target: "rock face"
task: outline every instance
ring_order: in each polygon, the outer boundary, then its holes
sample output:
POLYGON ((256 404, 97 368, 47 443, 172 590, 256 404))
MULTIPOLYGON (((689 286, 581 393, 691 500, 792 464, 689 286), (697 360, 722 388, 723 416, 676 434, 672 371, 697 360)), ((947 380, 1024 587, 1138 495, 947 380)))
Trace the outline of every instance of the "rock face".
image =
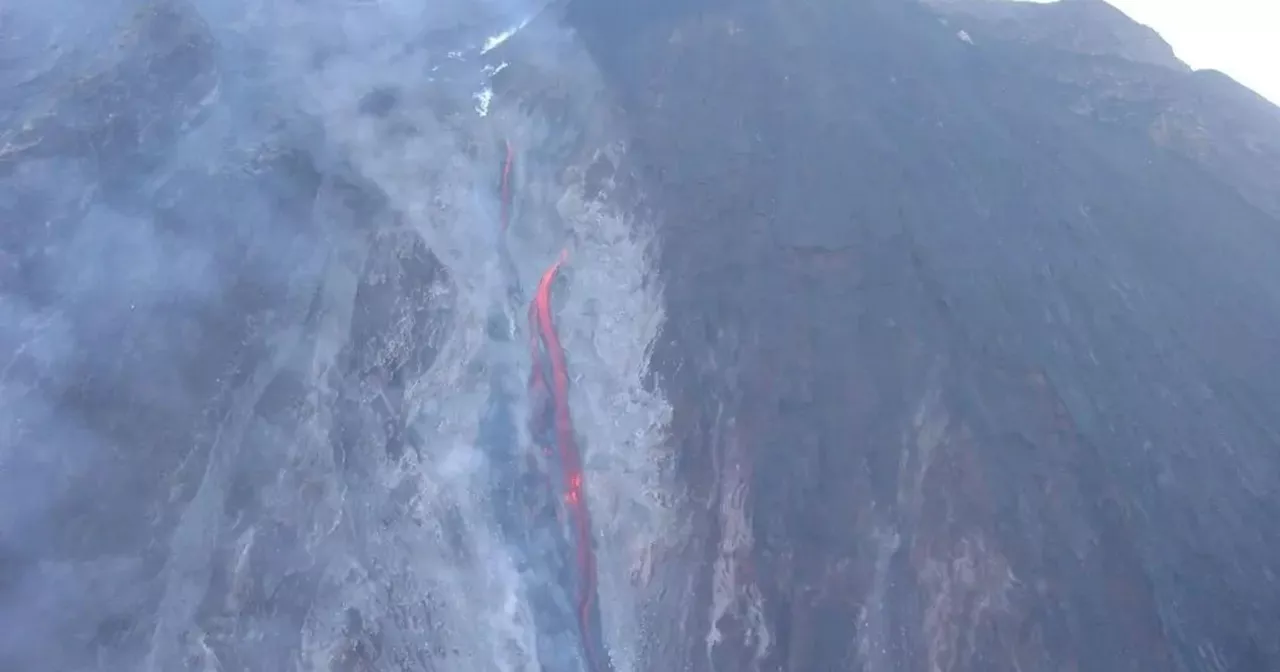
POLYGON ((933 0, 927 4, 941 12, 944 22, 969 34, 1044 79, 1064 85, 1076 97, 1070 108, 1083 116, 1107 124, 1143 125, 1156 142, 1204 165, 1211 172, 1241 191, 1249 201, 1274 216, 1280 216, 1280 199, 1272 185, 1280 165, 1280 145, 1274 130, 1280 123, 1280 108, 1216 71, 1190 71, 1152 30, 1133 23, 1105 2, 1090 0, 1064 0, 1046 5, 995 0, 933 0))
POLYGON ((912 2, 746 2, 660 3, 651 16, 615 19, 617 8, 579 9, 578 25, 627 107, 635 138, 632 166, 647 177, 660 213, 669 320, 658 354, 687 474, 706 511, 698 544, 705 566, 683 642, 693 670, 1254 670, 1280 666, 1276 537, 1264 521, 1276 514, 1280 221, 1268 203, 1278 176, 1268 138, 1280 137, 1275 110, 1219 76, 1186 72, 1159 41, 1100 3, 1062 3, 1059 8, 962 3, 940 15, 912 2))
POLYGON ((1280 670, 1280 541, 1270 525, 1280 511, 1280 212, 1276 109, 1216 73, 1188 73, 1157 38, 1096 1, 1037 7, 889 0, 570 0, 539 9, 514 3, 203 0, 51 0, 0 9, 0 524, 0 670, 120 670, 504 670, 578 672, 573 595, 581 583, 556 536, 555 492, 514 492, 529 443, 531 357, 522 316, 541 273, 568 249, 550 304, 568 372, 574 443, 581 451, 596 575, 591 624, 617 671, 1280 670), (532 507, 548 510, 546 529, 527 526, 532 507))
POLYGON ((1015 2, 1008 0, 924 0, 926 4, 947 15, 972 18, 988 24, 1005 37, 1050 48, 1094 56, 1112 56, 1134 63, 1148 64, 1184 72, 1190 69, 1176 57, 1171 47, 1152 29, 1129 20, 1124 14, 1103 0, 1058 0, 1046 3, 1015 2))

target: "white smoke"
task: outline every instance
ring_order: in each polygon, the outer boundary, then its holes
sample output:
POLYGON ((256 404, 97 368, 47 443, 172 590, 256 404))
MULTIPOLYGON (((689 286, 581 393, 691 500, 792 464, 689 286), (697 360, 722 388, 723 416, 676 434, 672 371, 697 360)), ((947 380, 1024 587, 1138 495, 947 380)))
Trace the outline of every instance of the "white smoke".
MULTIPOLYGON (((21 563, 15 586, 0 576, 0 665, 8 669, 337 670, 361 660, 380 669, 534 670, 537 644, 520 579, 498 537, 486 492, 490 467, 475 442, 495 363, 528 373, 524 341, 495 346, 484 331, 492 307, 507 300, 507 281, 498 265, 497 138, 512 137, 530 147, 556 132, 535 112, 519 112, 494 94, 481 116, 473 98, 511 63, 529 63, 590 112, 599 88, 585 54, 534 20, 541 7, 516 1, 427 3, 407 0, 119 0, 87 4, 56 1, 0 8, 0 85, 0 149, 0 217, 22 225, 0 232, 0 481, 0 563, 21 563), (409 298, 372 353, 352 353, 360 283, 391 281, 369 266, 406 255, 418 240, 446 267, 431 288, 409 298), (354 356, 394 362, 422 346, 435 350, 435 364, 405 385, 403 404, 419 449, 388 457, 377 410, 390 404, 381 386, 343 373, 354 356), (62 398, 105 378, 131 419, 88 420, 62 409, 62 398), (82 542, 68 512, 73 504, 126 527, 132 536, 82 542), (38 299, 10 287, 34 257, 48 260, 51 300, 38 299), (385 201, 374 218, 345 200, 344 183, 385 201), (414 329, 409 313, 424 306, 450 319, 427 333, 414 329), (242 321, 238 330, 200 316, 242 321)), ((672 475, 662 436, 671 410, 642 382, 663 313, 649 261, 651 231, 620 211, 582 197, 579 178, 561 179, 558 165, 529 165, 527 184, 551 208, 531 208, 527 231, 511 236, 524 290, 563 244, 573 248, 567 283, 557 291, 560 328, 574 377, 572 402, 585 456, 606 636, 620 670, 636 669, 639 605, 661 589, 644 582, 646 560, 674 525, 672 475)))

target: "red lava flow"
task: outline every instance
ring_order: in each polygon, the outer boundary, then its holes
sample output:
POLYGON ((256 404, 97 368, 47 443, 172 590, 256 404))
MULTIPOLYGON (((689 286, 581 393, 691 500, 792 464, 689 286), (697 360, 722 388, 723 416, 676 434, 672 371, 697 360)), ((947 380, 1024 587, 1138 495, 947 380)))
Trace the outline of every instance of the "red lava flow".
MULTIPOLYGON (((533 362, 529 383, 531 397, 551 400, 553 407, 553 425, 558 460, 562 469, 565 489, 563 499, 572 529, 579 577, 576 604, 578 625, 588 666, 592 672, 602 672, 599 655, 594 649, 592 612, 596 590, 596 567, 592 544, 590 519, 583 492, 583 475, 580 452, 577 444, 568 402, 569 380, 565 355, 552 317, 551 294, 553 284, 568 255, 567 248, 542 275, 528 310, 531 349, 533 362), (543 369, 543 352, 549 365, 549 372, 543 369)), ((507 231, 511 214, 511 172, 514 156, 513 146, 507 140, 501 178, 502 231, 507 231)), ((548 452, 550 447, 539 446, 548 452)))

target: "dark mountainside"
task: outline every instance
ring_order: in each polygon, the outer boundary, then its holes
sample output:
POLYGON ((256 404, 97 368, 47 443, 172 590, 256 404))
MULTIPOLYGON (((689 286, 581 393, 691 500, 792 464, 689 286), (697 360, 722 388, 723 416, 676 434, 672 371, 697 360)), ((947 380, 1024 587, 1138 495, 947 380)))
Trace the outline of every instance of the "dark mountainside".
POLYGON ((721 620, 699 607, 669 635, 682 632, 693 670, 1280 670, 1280 540, 1274 530, 1280 462, 1280 211, 1275 206, 1280 125, 1276 108, 1215 73, 1190 73, 1123 16, 1097 1, 1018 7, 1020 25, 956 11, 995 3, 943 3, 941 15, 912 2, 727 1, 658 4, 658 12, 581 2, 575 20, 625 105, 635 138, 630 167, 646 177, 661 219, 669 321, 658 354, 684 466, 706 508, 695 551, 706 567, 695 603, 712 603, 711 558, 730 556, 738 568, 721 620), (733 499, 745 501, 746 533, 731 519, 733 499))
POLYGON ((1280 497, 1280 112, 1219 73, 1189 72, 1158 37, 1098 1, 1016 6, 976 0, 564 0, 538 10, 525 3, 310 0, 44 0, 0 7, 0 670, 19 672, 507 672, 599 672, 604 649, 615 672, 1255 671, 1280 669, 1280 497), (564 513, 570 462, 549 450, 572 444, 582 453, 572 504, 590 510, 590 529, 564 513), (540 277, 547 282, 536 323, 525 318, 540 277), (594 577, 581 572, 590 534, 594 577))

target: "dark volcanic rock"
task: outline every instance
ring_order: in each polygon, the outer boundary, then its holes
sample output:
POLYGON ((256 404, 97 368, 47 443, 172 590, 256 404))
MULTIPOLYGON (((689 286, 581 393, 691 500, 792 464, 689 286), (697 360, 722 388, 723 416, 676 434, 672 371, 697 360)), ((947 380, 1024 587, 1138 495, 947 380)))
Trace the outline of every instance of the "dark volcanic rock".
MULTIPOLYGON (((1280 220, 1241 195, 1280 176, 1274 169, 1237 179, 1264 164, 1242 162, 1214 137, 1198 136, 1210 161, 1193 161, 1149 129, 1188 78, 1164 47, 1062 49, 1061 30, 1036 40, 969 44, 925 8, 910 2, 662 3, 652 15, 625 22, 585 6, 576 17, 634 124, 633 168, 647 176, 661 215, 669 323, 658 354, 688 475, 709 507, 698 615, 686 624, 686 657, 697 670, 1257 670, 1280 666, 1276 537, 1265 522, 1277 514, 1277 410, 1280 406, 1280 220), (1106 118, 1078 110, 1080 98, 1103 99, 1120 84, 1106 118)), ((1274 109, 1224 104, 1213 116, 1274 114, 1274 109)), ((1142 31, 1111 13, 1116 39, 1142 31)), ((1094 3, 1062 3, 1064 15, 1094 3)))
POLYGON ((1123 13, 1103 0, 1059 0, 1047 3, 1016 2, 1008 0, 923 0, 929 5, 946 14, 977 18, 1009 36, 1044 47, 1095 56, 1114 56, 1131 62, 1155 65, 1178 71, 1189 71, 1188 67, 1175 57, 1172 47, 1152 29, 1129 20, 1123 13))
POLYGON ((1063 0, 1049 4, 1018 3, 1005 0, 930 0, 929 4, 941 11, 947 24, 962 31, 982 49, 1005 54, 1005 58, 1044 79, 1066 87, 1073 99, 1072 111, 1104 124, 1120 124, 1134 129, 1144 128, 1157 143, 1205 165, 1209 172, 1242 192, 1253 204, 1280 218, 1280 192, 1274 188, 1274 176, 1280 172, 1280 141, 1275 130, 1280 126, 1280 108, 1218 71, 1192 71, 1174 57, 1168 45, 1149 29, 1134 23, 1104 2, 1096 0, 1063 0))

